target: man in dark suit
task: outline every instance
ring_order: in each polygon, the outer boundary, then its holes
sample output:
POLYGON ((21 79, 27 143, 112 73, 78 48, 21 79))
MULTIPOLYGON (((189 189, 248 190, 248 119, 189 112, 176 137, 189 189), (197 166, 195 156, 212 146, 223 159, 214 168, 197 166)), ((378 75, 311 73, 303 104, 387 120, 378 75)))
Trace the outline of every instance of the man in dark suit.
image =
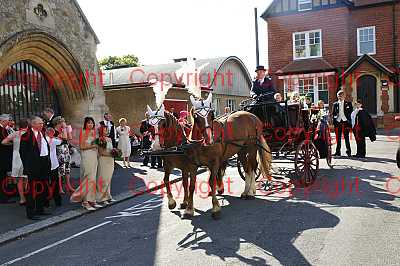
MULTIPOLYGON (((153 126, 149 124, 148 120, 149 116, 147 112, 145 115, 146 119, 142 120, 140 128, 140 132, 142 135, 142 149, 146 149, 147 150, 151 148, 152 140, 154 137, 155 131, 153 126)), ((147 166, 150 159, 151 161, 151 168, 156 168, 156 162, 158 168, 162 168, 162 160, 160 156, 149 156, 145 155, 144 158, 142 166, 147 166)))
POLYGON ((55 116, 54 110, 50 108, 45 108, 43 112, 42 113, 43 117, 45 120, 46 129, 47 128, 54 128, 54 125, 53 120, 55 116))
POLYGON ((337 143, 335 156, 341 156, 341 143, 342 134, 343 132, 346 146, 346 153, 350 158, 351 154, 351 149, 349 137, 350 133, 351 125, 351 114, 353 111, 353 107, 351 102, 345 101, 345 94, 343 90, 339 90, 337 94, 338 101, 333 104, 332 120, 335 128, 336 140, 337 143))
POLYGON ((116 148, 117 148, 116 138, 115 127, 115 126, 112 120, 112 115, 108 113, 105 113, 104 116, 104 120, 102 121, 107 127, 108 137, 111 138, 113 147, 116 148))
POLYGON ((41 218, 37 215, 45 215, 49 214, 44 211, 44 206, 46 202, 48 194, 48 183, 51 166, 50 161, 50 148, 43 132, 43 127, 44 123, 41 118, 36 116, 31 118, 31 128, 26 133, 21 136, 20 154, 23 164, 24 172, 28 177, 28 190, 26 206, 27 219, 37 220, 41 218))
POLYGON ((266 76, 266 69, 262 66, 257 66, 256 71, 257 74, 252 86, 251 91, 250 93, 251 97, 255 98, 261 96, 263 101, 273 101, 274 99, 274 95, 277 91, 274 89, 272 81, 270 77, 266 76))
POLYGON ((376 140, 376 129, 371 116, 366 110, 362 108, 362 100, 357 100, 356 104, 356 108, 351 115, 352 119, 353 132, 357 145, 357 153, 352 157, 361 158, 366 158, 366 142, 364 138, 369 137, 372 142, 376 140))
POLYGON ((13 145, 5 145, 1 144, 1 143, 9 134, 7 127, 9 125, 10 117, 9 115, 4 114, 0 116, 0 204, 14 203, 15 201, 9 199, 7 193, 7 172, 11 171, 12 165, 13 149, 13 145))

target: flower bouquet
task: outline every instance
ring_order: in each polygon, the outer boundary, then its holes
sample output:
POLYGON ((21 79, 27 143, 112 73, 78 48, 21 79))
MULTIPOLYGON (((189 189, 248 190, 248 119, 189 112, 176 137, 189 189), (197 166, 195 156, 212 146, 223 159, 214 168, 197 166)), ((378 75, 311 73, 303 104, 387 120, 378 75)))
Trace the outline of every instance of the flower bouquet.
POLYGON ((100 137, 98 138, 93 141, 93 145, 94 144, 100 147, 105 148, 107 147, 107 142, 105 138, 106 137, 100 137))
POLYGON ((122 151, 120 149, 114 148, 113 148, 110 153, 111 153, 112 157, 117 158, 117 157, 121 157, 122 155, 122 151))

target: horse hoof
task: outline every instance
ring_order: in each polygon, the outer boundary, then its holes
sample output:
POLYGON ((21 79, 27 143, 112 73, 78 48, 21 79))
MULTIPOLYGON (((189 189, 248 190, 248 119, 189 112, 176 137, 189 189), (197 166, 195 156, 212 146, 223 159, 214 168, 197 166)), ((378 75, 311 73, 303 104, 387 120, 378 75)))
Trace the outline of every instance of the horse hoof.
POLYGON ((212 217, 215 221, 216 220, 220 219, 221 215, 221 211, 216 211, 218 212, 212 212, 212 217))
POLYGON ((186 209, 187 208, 187 204, 188 203, 184 202, 180 204, 180 209, 186 209))
POLYGON ((244 200, 245 200, 249 197, 247 196, 249 195, 242 193, 240 198, 244 200))
POLYGON ((255 196, 250 195, 246 195, 242 194, 241 197, 241 199, 246 200, 254 200, 255 198, 255 196))
POLYGON ((194 215, 194 211, 192 210, 185 209, 185 210, 182 217, 185 219, 189 219, 193 217, 194 215))
POLYGON ((168 208, 171 210, 175 209, 176 205, 176 202, 174 201, 168 204, 168 208))

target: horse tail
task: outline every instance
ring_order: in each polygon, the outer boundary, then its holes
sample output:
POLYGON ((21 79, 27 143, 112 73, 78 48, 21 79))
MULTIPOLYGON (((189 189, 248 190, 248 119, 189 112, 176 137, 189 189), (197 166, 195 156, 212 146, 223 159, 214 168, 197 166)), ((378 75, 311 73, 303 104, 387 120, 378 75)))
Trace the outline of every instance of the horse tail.
POLYGON ((272 162, 272 154, 270 149, 264 137, 261 135, 258 140, 258 145, 257 161, 260 166, 261 171, 264 178, 267 178, 270 182, 272 178, 270 174, 270 173, 272 162))

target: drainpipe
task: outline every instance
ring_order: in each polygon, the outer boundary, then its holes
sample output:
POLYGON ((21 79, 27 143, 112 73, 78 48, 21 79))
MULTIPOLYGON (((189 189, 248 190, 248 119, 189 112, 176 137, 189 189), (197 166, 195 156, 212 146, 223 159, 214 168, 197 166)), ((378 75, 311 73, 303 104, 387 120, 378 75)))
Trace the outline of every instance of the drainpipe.
POLYGON ((394 87, 395 107, 395 112, 399 112, 400 108, 400 103, 399 98, 400 94, 399 91, 400 87, 399 70, 397 59, 397 48, 396 19, 396 0, 393 0, 392 11, 392 31, 393 37, 393 63, 395 71, 395 83, 394 87))

